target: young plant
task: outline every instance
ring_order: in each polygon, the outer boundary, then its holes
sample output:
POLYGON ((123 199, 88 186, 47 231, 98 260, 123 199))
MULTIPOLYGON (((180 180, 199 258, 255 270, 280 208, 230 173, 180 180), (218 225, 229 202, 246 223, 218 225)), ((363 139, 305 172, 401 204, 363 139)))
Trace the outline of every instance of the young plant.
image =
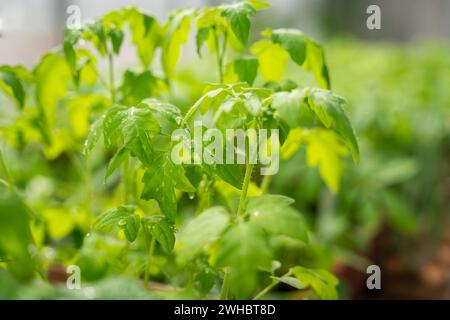
MULTIPOLYGON (((273 156, 281 146, 281 156, 285 159, 305 144, 308 165, 318 167, 325 182, 335 193, 338 189, 343 159, 350 151, 356 163, 359 159, 358 145, 352 128, 345 112, 345 99, 329 91, 330 81, 323 48, 300 31, 291 29, 266 29, 262 34, 262 39, 250 45, 250 18, 258 11, 269 7, 265 2, 251 0, 221 6, 175 11, 163 26, 153 17, 134 8, 127 8, 112 12, 76 30, 66 30, 62 48, 45 56, 31 75, 20 68, 0 67, 2 89, 14 98, 20 110, 27 104, 26 85, 33 87, 36 93, 32 115, 48 158, 66 152, 77 158, 81 150, 79 142, 86 134, 69 138, 69 145, 57 141, 64 125, 55 115, 61 101, 68 100, 81 108, 81 97, 91 100, 82 121, 96 118, 92 123, 82 151, 86 159, 102 140, 105 149, 113 154, 104 169, 105 183, 121 168, 121 200, 114 199, 116 206, 97 217, 94 229, 120 231, 128 242, 133 244, 143 241, 147 255, 143 276, 146 288, 149 281, 150 271, 156 253, 172 261, 181 275, 188 273, 181 285, 203 297, 210 293, 223 299, 261 298, 280 282, 301 290, 312 290, 317 297, 327 299, 337 298, 337 279, 324 268, 310 268, 282 260, 278 254, 280 247, 293 244, 307 248, 314 246, 314 239, 302 214, 293 207, 294 200, 282 195, 270 194, 270 175, 264 175, 264 164, 253 161, 256 151, 264 147, 273 156), (183 43, 187 42, 191 28, 195 30, 196 51, 200 57, 205 56, 205 45, 216 59, 217 83, 205 85, 204 93, 184 115, 180 109, 169 102, 183 43), (142 65, 141 71, 125 70, 120 86, 116 80, 115 59, 129 33, 142 65), (295 65, 311 74, 318 87, 305 87, 283 78, 288 64, 295 65), (234 146, 235 136, 226 135, 229 129, 240 131, 262 130, 269 133, 270 142, 257 140, 249 134, 244 138, 244 147, 234 146), (223 144, 200 136, 202 128, 215 129, 226 137, 223 144), (180 203, 193 203, 197 198, 195 216, 180 218, 180 203), (96 65, 98 55, 108 61, 108 80, 104 80, 96 65), (233 158, 243 159, 242 163, 224 163, 219 158, 225 154, 230 144, 233 158), (151 69, 156 50, 161 50, 161 73, 151 69), (181 159, 173 156, 183 150, 181 159), (96 53, 90 51, 87 42, 95 49, 96 53), (220 160, 207 163, 206 158, 220 160)), ((86 208, 89 214, 97 213, 90 204, 89 183, 86 183, 86 208)), ((83 175, 88 182, 91 174, 89 167, 83 166, 83 175)))

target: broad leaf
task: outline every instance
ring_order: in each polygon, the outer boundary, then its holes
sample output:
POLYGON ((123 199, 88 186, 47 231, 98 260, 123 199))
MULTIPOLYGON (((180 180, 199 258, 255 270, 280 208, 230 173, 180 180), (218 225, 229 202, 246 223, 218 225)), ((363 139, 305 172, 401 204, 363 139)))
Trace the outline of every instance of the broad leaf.
POLYGON ((223 207, 212 207, 203 212, 188 223, 182 232, 177 243, 178 259, 183 264, 191 260, 199 253, 209 245, 218 239, 225 228, 226 228, 229 221, 229 215, 223 207))
POLYGON ((128 12, 128 18, 131 34, 131 41, 136 47, 137 52, 143 66, 147 68, 152 62, 156 48, 160 45, 161 32, 159 24, 155 18, 149 15, 140 12, 133 8, 128 12))
POLYGON ((165 84, 163 80, 154 75, 151 71, 147 70, 140 73, 136 73, 130 70, 126 70, 124 74, 122 84, 119 90, 122 94, 121 103, 125 105, 136 105, 142 101, 143 99, 155 96, 165 89, 165 84))
POLYGON ((226 182, 238 189, 242 189, 243 182, 244 178, 242 171, 241 165, 237 164, 216 164, 215 171, 218 176, 226 182))
POLYGON ((252 45, 251 49, 252 53, 258 57, 259 64, 259 68, 264 79, 268 81, 272 81, 277 82, 281 79, 285 72, 287 65, 287 61, 289 56, 287 52, 279 45, 275 44, 268 40, 262 40, 252 45))
POLYGON ((160 131, 159 124, 153 116, 151 111, 147 108, 126 107, 126 106, 117 105, 108 110, 103 121, 105 144, 109 147, 121 134, 123 138, 124 147, 128 149, 132 155, 136 157, 142 162, 145 167, 152 163, 153 155, 151 140, 152 136, 160 131))
POLYGON ((298 30, 294 29, 278 29, 272 31, 272 41, 278 44, 289 53, 290 56, 293 61, 300 66, 304 63, 306 54, 306 45, 307 43, 306 38, 302 32, 298 30))
POLYGON ((246 47, 248 43, 249 32, 250 28, 250 22, 249 17, 253 15, 257 11, 247 2, 240 2, 237 3, 226 5, 221 6, 221 15, 225 17, 229 23, 234 34, 244 47, 246 47))
POLYGON ((191 16, 192 12, 190 11, 181 10, 176 12, 169 17, 169 21, 165 27, 166 31, 164 38, 162 54, 162 60, 163 68, 167 78, 172 79, 176 64, 179 58, 181 50, 181 46, 188 40, 188 34, 190 29, 191 21, 191 16))
POLYGON ((141 198, 147 200, 153 199, 157 201, 161 211, 167 218, 170 222, 174 222, 177 211, 177 202, 174 188, 187 192, 194 192, 195 189, 185 175, 184 168, 180 165, 173 164, 167 155, 162 155, 159 159, 155 161, 154 165, 146 170, 142 180, 144 185, 141 198))
POLYGON ((308 240, 306 223, 299 212, 298 212, 289 206, 295 201, 287 197, 278 195, 266 195, 253 198, 248 198, 246 207, 246 211, 250 216, 250 223, 255 224, 262 228, 271 235, 284 235, 305 242, 308 240))
POLYGON ((229 275, 230 291, 233 296, 238 299, 242 299, 249 298, 255 290, 257 284, 258 272, 259 267, 270 269, 271 263, 271 253, 262 230, 256 225, 242 221, 230 227, 221 238, 218 244, 216 260, 216 265, 224 267, 231 267, 231 272, 229 275))
POLYGON ((355 135, 352 127, 345 112, 346 100, 340 96, 333 94, 331 91, 313 88, 309 91, 308 98, 309 105, 311 109, 326 128, 332 129, 340 135, 351 152, 355 162, 359 162, 359 150, 355 135))

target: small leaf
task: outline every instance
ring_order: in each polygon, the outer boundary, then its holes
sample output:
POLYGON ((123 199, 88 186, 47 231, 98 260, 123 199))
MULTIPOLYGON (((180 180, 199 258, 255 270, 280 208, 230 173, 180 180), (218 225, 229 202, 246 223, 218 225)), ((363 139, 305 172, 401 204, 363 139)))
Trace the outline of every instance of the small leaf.
POLYGON ((122 84, 119 90, 122 94, 121 103, 125 105, 136 105, 146 98, 155 96, 165 89, 166 86, 163 80, 154 75, 150 70, 146 70, 140 73, 136 73, 130 70, 126 70, 123 76, 122 84))
POLYGON ((258 67, 258 59, 255 57, 243 57, 235 60, 234 60, 233 66, 234 64, 234 72, 237 74, 240 81, 246 82, 251 86, 255 80, 256 78, 258 67))
POLYGON ((128 151, 127 149, 123 147, 124 148, 119 149, 110 161, 109 163, 106 171, 104 180, 106 181, 111 174, 119 167, 128 155, 128 151))
POLYGON ((111 29, 109 33, 109 37, 110 37, 114 54, 118 55, 120 51, 121 46, 124 39, 124 33, 122 30, 116 29, 111 29))
POLYGON ((310 269, 299 266, 297 266, 291 269, 294 276, 303 284, 305 288, 310 286, 318 296, 320 298, 326 300, 330 300, 338 298, 336 287, 340 281, 336 277, 329 272, 323 269, 310 269))
POLYGON ((101 116, 103 117, 98 118, 91 126, 86 140, 84 145, 83 154, 85 157, 89 157, 88 156, 100 138, 102 134, 103 124, 103 118, 105 117, 101 116))
POLYGON ((305 288, 301 281, 294 277, 286 276, 280 277, 276 277, 272 276, 271 278, 278 281, 289 285, 295 288, 300 290, 305 288))
POLYGON ((201 50, 204 43, 208 39, 211 28, 209 27, 204 27, 199 29, 198 30, 196 36, 196 48, 198 56, 201 57, 201 50))
POLYGON ((173 250, 175 242, 175 233, 174 229, 172 225, 164 216, 160 215, 149 216, 144 218, 144 224, 146 228, 147 228, 149 232, 164 249, 169 252, 173 250))
POLYGON ((240 190, 242 189, 243 182, 244 178, 242 171, 241 165, 237 164, 216 164, 216 174, 222 179, 236 188, 240 190))
POLYGON ((351 152, 354 160, 357 164, 359 161, 359 150, 355 135, 352 127, 343 107, 346 105, 346 99, 334 94, 330 91, 316 88, 312 88, 309 92, 308 99, 310 108, 315 114, 326 128, 330 128, 340 135, 351 152))
POLYGON ((21 81, 15 73, 3 67, 0 67, 0 86, 6 93, 14 98, 17 105, 22 110, 25 104, 26 95, 24 87, 21 81))
POLYGON ((304 63, 306 55, 306 38, 302 32, 298 30, 294 29, 277 29, 272 31, 272 41, 278 44, 289 53, 290 56, 293 61, 300 66, 304 63))
POLYGON ((118 228, 123 230, 128 241, 132 242, 136 239, 140 226, 140 216, 134 213, 136 206, 123 205, 116 208, 111 209, 103 214, 96 220, 95 225, 96 229, 118 228))
POLYGON ((249 3, 245 2, 239 2, 233 4, 225 5, 221 6, 221 15, 225 17, 229 23, 234 34, 244 47, 247 46, 249 34, 250 26, 250 22, 249 17, 253 15, 256 11, 249 3))

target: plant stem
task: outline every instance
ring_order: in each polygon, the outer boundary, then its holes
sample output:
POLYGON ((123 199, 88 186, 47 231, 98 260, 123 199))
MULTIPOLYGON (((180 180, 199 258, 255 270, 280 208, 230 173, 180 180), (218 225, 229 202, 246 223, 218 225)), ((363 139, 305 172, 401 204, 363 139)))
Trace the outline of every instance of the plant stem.
POLYGON ((242 190, 240 197, 238 209, 237 213, 237 217, 240 217, 244 212, 245 201, 247 196, 248 189, 254 165, 255 164, 246 163, 246 168, 244 180, 242 190))
POLYGON ((156 239, 153 237, 151 237, 148 231, 145 226, 146 225, 142 223, 142 225, 144 232, 147 248, 148 252, 146 268, 145 267, 144 281, 144 285, 147 289, 148 285, 150 276, 150 268, 154 252, 156 239))
POLYGON ((2 150, 0 148, 0 172, 4 177, 5 178, 9 188, 13 189, 14 187, 14 183, 11 175, 6 165, 3 154, 2 150))
POLYGON ((129 180, 128 175, 129 171, 130 157, 127 155, 126 154, 122 167, 122 174, 123 194, 123 200, 125 204, 127 204, 129 199, 130 191, 129 184, 129 180))
POLYGON ((272 176, 270 175, 265 175, 263 178, 260 189, 261 191, 261 195, 263 195, 267 193, 272 179, 272 176))
MULTIPOLYGON (((257 300, 259 299, 266 294, 278 284, 280 283, 280 281, 275 279, 272 279, 272 282, 257 294, 253 299, 253 300, 257 300)), ((289 271, 282 276, 282 277, 286 277, 290 275, 291 275, 291 271, 289 271)))
POLYGON ((221 300, 226 300, 228 299, 229 285, 229 272, 225 271, 224 277, 221 290, 220 297, 221 300))
POLYGON ((216 58, 218 67, 219 77, 219 82, 222 83, 223 83, 223 56, 224 52, 221 53, 219 40, 219 36, 218 36, 216 27, 214 27, 213 30, 214 39, 216 50, 216 58))
POLYGON ((111 98, 112 103, 114 104, 116 101, 116 95, 114 83, 115 83, 114 78, 114 67, 113 54, 111 53, 108 54, 109 70, 109 87, 111 98))

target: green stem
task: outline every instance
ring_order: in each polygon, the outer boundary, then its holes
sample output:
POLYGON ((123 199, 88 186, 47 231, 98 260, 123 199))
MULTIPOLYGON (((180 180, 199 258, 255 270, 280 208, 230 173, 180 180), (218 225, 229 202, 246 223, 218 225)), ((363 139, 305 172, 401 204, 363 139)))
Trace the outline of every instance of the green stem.
POLYGON ((9 188, 13 189, 15 185, 11 175, 6 165, 6 162, 5 162, 2 150, 0 148, 0 172, 4 177, 5 178, 7 183, 8 183, 9 188))
POLYGON ((255 164, 246 163, 246 168, 244 180, 242 190, 240 197, 238 209, 237 213, 237 217, 240 217, 244 212, 245 202, 247 195, 249 185, 254 165, 255 164))
POLYGON ((229 287, 229 272, 225 271, 224 277, 221 290, 220 297, 221 300, 226 300, 228 299, 229 287))
POLYGON ((213 29, 214 32, 213 33, 216 50, 216 58, 218 67, 219 77, 219 82, 222 83, 223 83, 223 56, 224 52, 221 53, 219 39, 219 37, 217 33, 217 29, 215 26, 213 29))
POLYGON ((126 155, 124 161, 123 160, 122 170, 122 174, 123 194, 123 200, 126 205, 128 202, 130 193, 129 182, 130 179, 128 178, 129 170, 130 159, 128 155, 126 155))
POLYGON ((265 175, 263 178, 260 189, 261 190, 261 194, 263 195, 267 193, 272 179, 272 176, 270 175, 265 175))
POLYGON ((146 241, 147 249, 148 251, 147 262, 145 270, 144 279, 144 285, 147 289, 149 281, 150 277, 150 269, 153 257, 155 247, 156 239, 150 235, 147 229, 143 223, 142 225, 146 241))
POLYGON ((114 64, 112 52, 108 54, 109 70, 109 87, 111 98, 112 103, 115 103, 116 101, 116 95, 114 83, 115 83, 114 78, 114 64))
MULTIPOLYGON (((278 284, 280 283, 280 281, 275 279, 273 279, 271 283, 258 293, 253 299, 253 300, 257 300, 264 296, 266 294, 271 290, 278 284)), ((286 277, 291 275, 291 271, 288 272, 281 277, 286 277)))

